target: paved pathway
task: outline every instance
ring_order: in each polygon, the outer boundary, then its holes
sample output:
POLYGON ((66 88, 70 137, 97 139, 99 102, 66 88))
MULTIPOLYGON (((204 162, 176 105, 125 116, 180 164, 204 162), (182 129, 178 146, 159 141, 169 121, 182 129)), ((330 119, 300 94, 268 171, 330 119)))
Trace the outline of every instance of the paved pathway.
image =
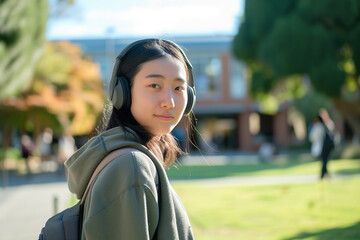
MULTIPOLYGON (((58 198, 58 210, 65 209, 71 198, 66 182, 63 176, 56 176, 51 177, 41 175, 27 181, 25 185, 21 185, 20 179, 18 182, 10 181, 10 187, 4 188, 0 188, 0 240, 20 240, 37 239, 38 235, 47 219, 53 215, 54 211, 54 198, 58 198)), ((173 181, 174 184, 186 181, 195 181, 199 183, 206 184, 253 185, 284 184, 312 183, 318 181, 318 176, 312 175, 301 175, 297 176, 269 176, 231 177, 212 179, 186 180, 181 180, 173 181)), ((359 177, 359 175, 351 175, 345 176, 335 175, 332 180, 337 180, 349 177, 359 177)))
POLYGON ((0 189, 0 240, 20 240, 37 239, 42 227, 48 218, 53 215, 54 211, 53 203, 55 196, 58 200, 58 209, 63 209, 66 207, 66 203, 70 200, 70 195, 65 182, 61 182, 57 183, 38 184, 30 185, 26 185, 13 187, 9 187, 5 189, 0 189))

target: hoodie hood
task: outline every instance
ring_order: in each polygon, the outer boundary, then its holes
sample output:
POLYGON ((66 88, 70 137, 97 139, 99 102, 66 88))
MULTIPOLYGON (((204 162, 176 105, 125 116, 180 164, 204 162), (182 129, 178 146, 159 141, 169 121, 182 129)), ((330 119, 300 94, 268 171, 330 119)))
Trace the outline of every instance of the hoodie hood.
POLYGON ((141 140, 135 132, 127 128, 125 132, 121 127, 115 127, 104 132, 99 135, 92 138, 69 158, 65 163, 65 167, 68 173, 68 185, 69 189, 72 193, 76 194, 78 199, 81 199, 84 193, 88 183, 93 173, 100 162, 111 152, 119 148, 128 147, 144 150, 144 145, 140 144, 141 140))

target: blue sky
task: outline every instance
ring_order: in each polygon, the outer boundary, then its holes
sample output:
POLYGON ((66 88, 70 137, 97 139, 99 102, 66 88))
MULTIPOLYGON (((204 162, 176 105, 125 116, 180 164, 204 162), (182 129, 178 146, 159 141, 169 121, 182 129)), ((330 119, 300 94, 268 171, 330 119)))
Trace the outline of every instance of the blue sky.
POLYGON ((75 0, 75 5, 70 8, 62 17, 49 19, 47 30, 47 38, 51 40, 60 39, 95 38, 112 37, 125 37, 148 36, 158 37, 165 36, 214 35, 235 35, 243 12, 243 0, 75 0))

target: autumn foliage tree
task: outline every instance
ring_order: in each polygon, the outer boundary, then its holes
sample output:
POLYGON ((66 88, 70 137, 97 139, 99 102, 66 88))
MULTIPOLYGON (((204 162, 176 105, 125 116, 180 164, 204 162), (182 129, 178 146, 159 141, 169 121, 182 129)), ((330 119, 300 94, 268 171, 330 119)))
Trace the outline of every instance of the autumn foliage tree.
POLYGON ((44 106, 51 113, 56 115, 60 123, 62 128, 70 132, 74 135, 80 135, 87 134, 94 129, 97 119, 103 108, 105 94, 104 93, 100 72, 100 66, 91 61, 91 57, 85 57, 78 46, 68 42, 58 42, 56 43, 48 43, 44 56, 40 61, 36 69, 36 73, 32 87, 29 92, 27 98, 33 105, 44 106))
POLYGON ((88 134, 94 129, 97 120, 102 111, 105 96, 101 79, 99 66, 93 62, 88 57, 84 57, 79 47, 69 42, 49 42, 46 46, 44 54, 37 65, 32 83, 29 88, 18 97, 14 97, 5 99, 0 106, 0 114, 8 118, 0 120, 2 126, 16 125, 22 129, 30 127, 33 132, 35 138, 44 128, 49 127, 53 128, 58 133, 65 131, 75 135, 81 135, 88 134))
POLYGON ((237 58, 246 62, 251 72, 251 91, 254 96, 268 93, 279 88, 281 93, 289 89, 296 95, 302 86, 304 77, 309 80, 311 85, 314 90, 329 97, 338 111, 347 121, 356 135, 360 138, 360 4, 359 0, 348 0, 344 1, 332 0, 313 1, 309 0, 246 0, 244 18, 234 39, 233 46, 234 53, 237 58))

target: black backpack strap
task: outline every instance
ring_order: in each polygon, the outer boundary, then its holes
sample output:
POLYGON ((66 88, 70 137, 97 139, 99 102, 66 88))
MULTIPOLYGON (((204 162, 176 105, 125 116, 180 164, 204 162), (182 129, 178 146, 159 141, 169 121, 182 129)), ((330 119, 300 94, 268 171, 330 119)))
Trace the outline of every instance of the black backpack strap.
POLYGON ((82 230, 83 220, 84 204, 80 204, 79 213, 79 227, 78 238, 76 238, 80 240, 82 235, 82 230))

